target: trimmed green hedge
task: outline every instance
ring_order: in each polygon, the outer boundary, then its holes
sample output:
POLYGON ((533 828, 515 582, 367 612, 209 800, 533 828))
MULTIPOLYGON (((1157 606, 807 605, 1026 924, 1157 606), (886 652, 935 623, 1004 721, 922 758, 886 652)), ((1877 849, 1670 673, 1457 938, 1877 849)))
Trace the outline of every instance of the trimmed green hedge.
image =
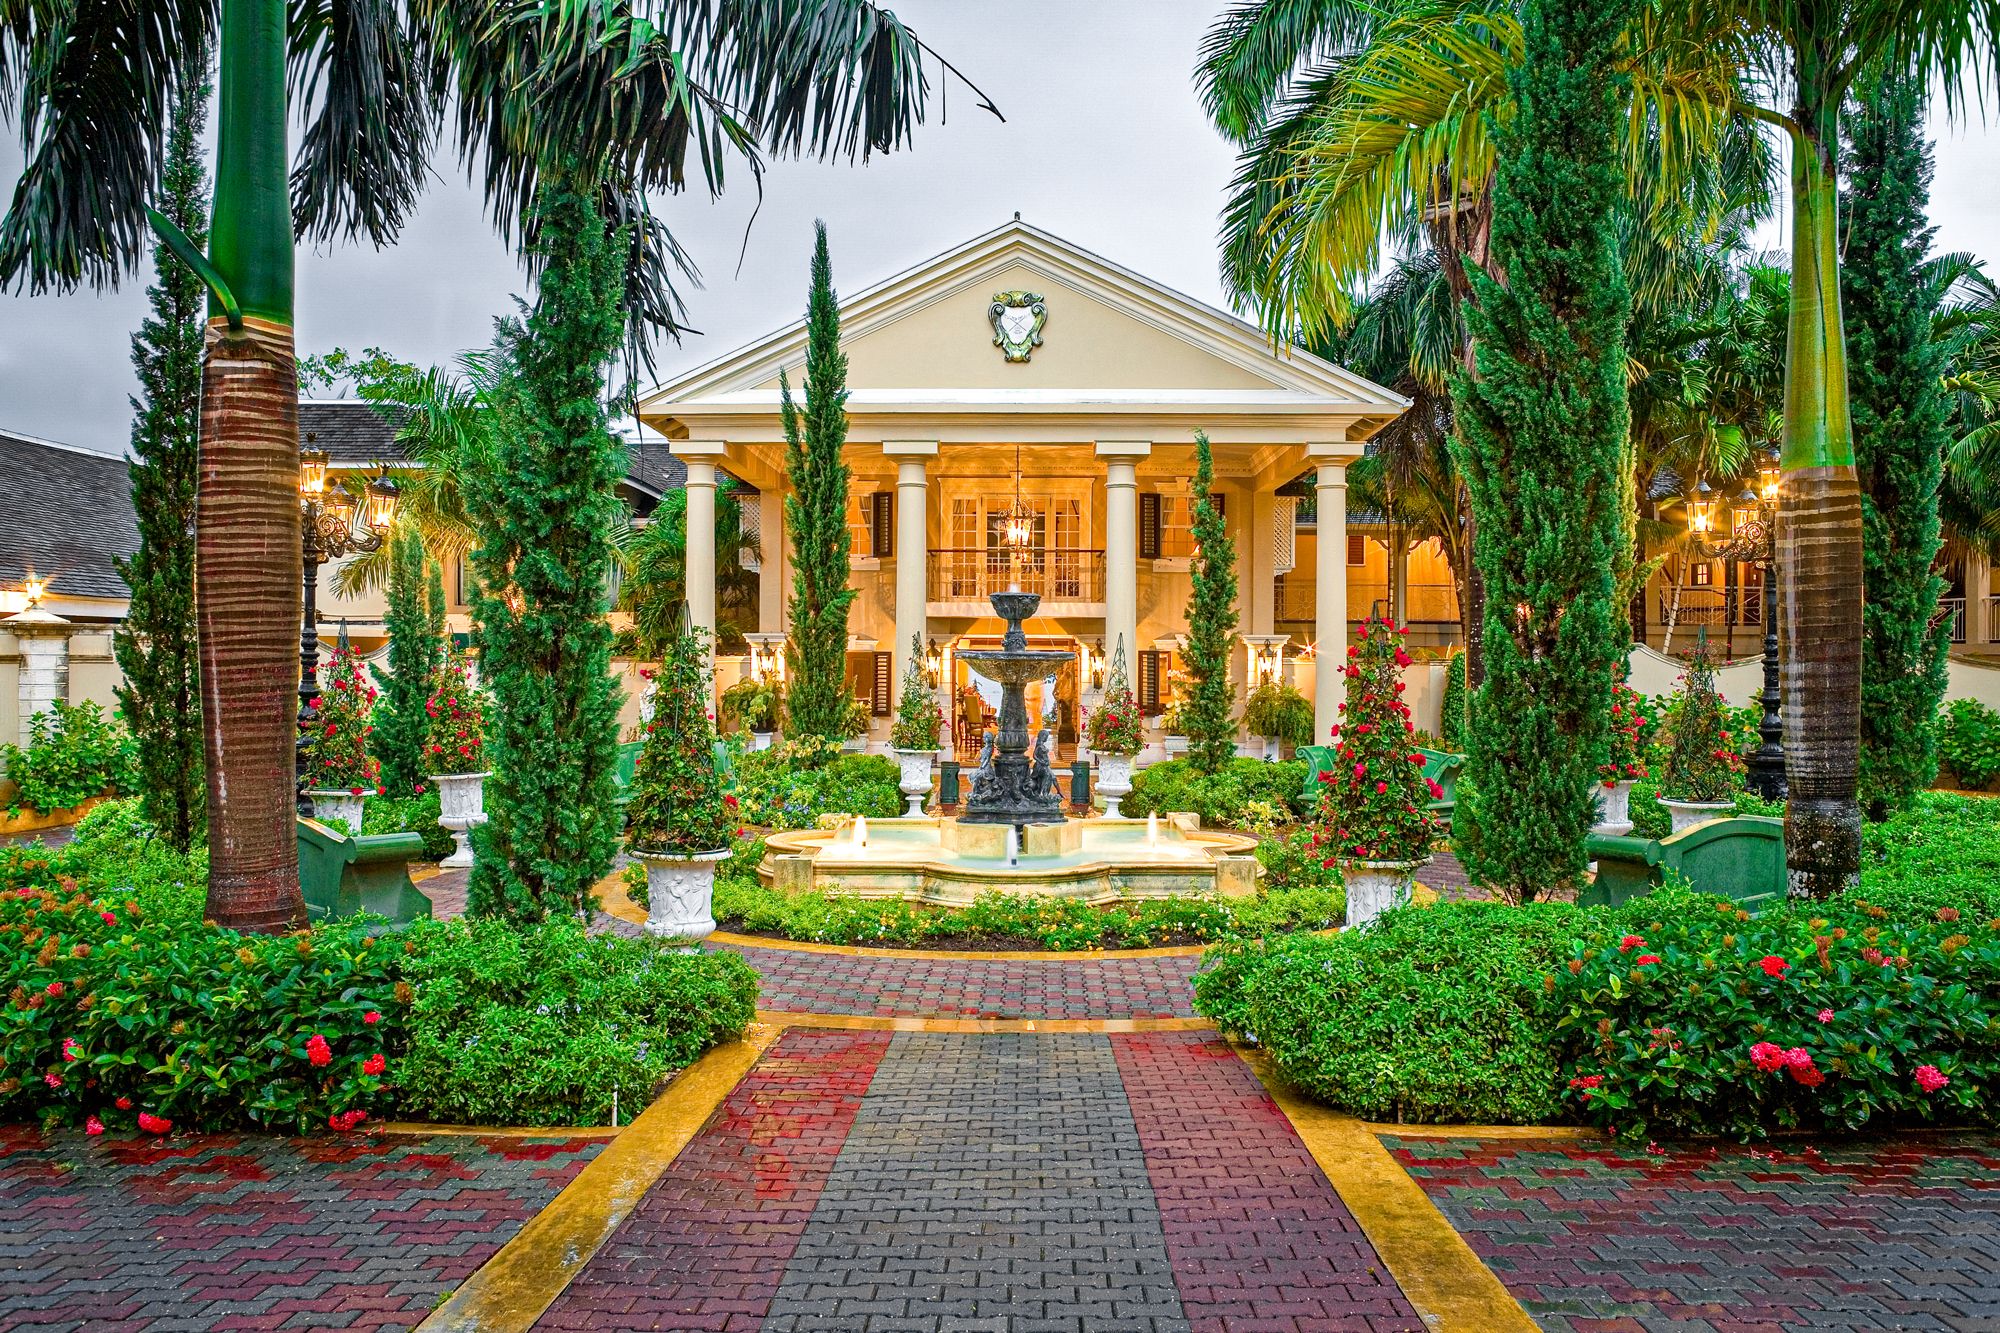
POLYGON ((1184 758, 1155 763, 1132 776, 1132 791, 1120 802, 1122 815, 1144 818, 1147 814, 1192 811, 1198 813, 1205 827, 1239 825, 1249 801, 1263 801, 1301 817, 1310 811, 1298 795, 1306 779, 1306 765, 1301 761, 1265 762, 1239 756, 1212 775, 1201 774, 1184 758))

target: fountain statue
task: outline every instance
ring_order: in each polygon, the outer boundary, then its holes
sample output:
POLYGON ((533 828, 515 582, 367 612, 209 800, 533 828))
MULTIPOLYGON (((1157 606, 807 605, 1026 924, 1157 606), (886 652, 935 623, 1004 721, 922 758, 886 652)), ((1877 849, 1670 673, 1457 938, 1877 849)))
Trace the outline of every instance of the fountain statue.
POLYGON ((1031 760, 1024 684, 1047 675, 1072 655, 1060 650, 1028 650, 1022 624, 1039 607, 1040 594, 1012 590, 991 594, 991 606, 1007 625, 1000 650, 960 650, 955 657, 1002 687, 998 735, 987 740, 959 822, 1021 825, 1062 822, 1064 817, 1050 762, 1050 732, 1045 726, 1036 737, 1031 760))

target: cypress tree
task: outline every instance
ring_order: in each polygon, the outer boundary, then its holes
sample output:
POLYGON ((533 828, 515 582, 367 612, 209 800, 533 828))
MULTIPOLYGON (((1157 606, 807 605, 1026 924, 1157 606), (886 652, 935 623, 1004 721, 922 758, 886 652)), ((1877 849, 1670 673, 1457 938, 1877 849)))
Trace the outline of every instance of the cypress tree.
MULTIPOLYGON (((132 340, 132 358, 140 383, 131 438, 131 489, 140 542, 134 557, 117 565, 131 592, 128 612, 114 634, 114 651, 124 679, 116 697, 137 742, 138 789, 147 818, 176 849, 186 851, 202 839, 205 823, 205 761, 195 613, 194 510, 199 463, 198 417, 207 297, 200 277, 158 243, 154 250, 155 282, 147 289, 150 313, 132 340)), ((173 94, 167 155, 159 188, 159 210, 199 247, 206 246, 208 195, 201 145, 208 93, 205 54, 185 72, 173 94)))
POLYGON ((781 408, 791 492, 784 502, 793 553, 794 587, 789 611, 787 733, 793 740, 814 735, 837 745, 842 739, 848 704, 845 670, 849 610, 855 594, 849 587, 850 535, 847 526, 849 470, 841 458, 848 426, 845 411, 847 361, 839 346, 839 315, 824 223, 817 223, 807 314, 807 337, 803 412, 794 402, 788 380, 781 371, 781 408))
POLYGON ((1528 0, 1524 14, 1524 60, 1509 76, 1518 110, 1498 131, 1491 247, 1506 286, 1475 270, 1468 323, 1478 349, 1478 377, 1459 375, 1454 386, 1461 435, 1454 443, 1480 535, 1474 557, 1483 581, 1483 677, 1477 681, 1466 732, 1474 791, 1458 806, 1459 852, 1472 874, 1518 902, 1572 878, 1585 867, 1583 839, 1596 816, 1596 775, 1609 743, 1607 705, 1625 634, 1615 595, 1628 418, 1624 378, 1628 303, 1616 229, 1623 184, 1617 143, 1622 124, 1611 64, 1639 0, 1528 0))
POLYGON ((492 466, 475 468, 463 479, 467 509, 480 538, 473 559, 479 587, 475 605, 484 684, 496 704, 486 739, 488 821, 475 830, 469 910, 526 921, 586 911, 591 886, 609 871, 620 836, 614 781, 620 696, 609 670, 612 633, 604 611, 626 451, 606 427, 605 374, 621 342, 624 237, 610 233, 594 202, 595 189, 564 171, 549 173, 536 205, 530 268, 539 273, 536 301, 524 320, 503 322, 495 345, 505 371, 495 393, 496 430, 492 466))
POLYGON ((1848 345, 1849 397, 1863 507, 1863 613, 1860 798, 1868 817, 1879 820, 1908 804, 1935 779, 1937 764, 1935 722, 1945 687, 1950 624, 1936 613, 1944 585, 1933 564, 1940 546, 1939 492, 1948 442, 1949 403, 1941 384, 1946 350, 1931 339, 1932 301, 1923 272, 1932 235, 1925 218, 1932 165, 1922 132, 1924 102, 1921 84, 1906 76, 1872 83, 1849 121, 1848 187, 1841 209, 1849 222, 1840 277, 1848 345))
POLYGON ((1229 661, 1238 615, 1235 602, 1237 589, 1233 541, 1227 535, 1222 512, 1212 499, 1213 465, 1211 445, 1205 433, 1198 431, 1190 534, 1198 550, 1191 564, 1192 587, 1187 619, 1189 629, 1185 658, 1190 690, 1183 718, 1192 766, 1203 773, 1217 772, 1233 757, 1236 725, 1232 715, 1235 694, 1229 678, 1229 661))
POLYGON ((426 587, 428 571, 436 567, 426 557, 422 541, 413 524, 403 523, 393 533, 384 625, 389 635, 389 676, 384 686, 375 728, 374 750, 382 765, 382 784, 390 794, 407 796, 425 779, 424 746, 430 723, 427 706, 432 679, 444 661, 443 645, 426 587))

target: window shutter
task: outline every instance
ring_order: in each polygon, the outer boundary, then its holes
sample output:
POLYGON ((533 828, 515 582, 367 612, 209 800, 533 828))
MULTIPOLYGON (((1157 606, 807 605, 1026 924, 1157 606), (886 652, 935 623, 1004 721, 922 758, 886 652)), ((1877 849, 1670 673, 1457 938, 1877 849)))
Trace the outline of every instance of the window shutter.
POLYGON ((892 557, 894 553, 894 493, 889 491, 877 491, 870 495, 872 538, 872 554, 878 557, 892 557))
POLYGON ((1138 703, 1142 713, 1151 714, 1159 712, 1160 702, 1160 653, 1156 650, 1142 650, 1138 656, 1138 703))
POLYGON ((1218 516, 1226 519, 1226 494, 1219 491, 1211 491, 1208 497, 1218 516))
POLYGON ((1358 566, 1365 565, 1366 561, 1365 537, 1357 534, 1350 534, 1347 539, 1347 563, 1352 566, 1358 566))
POLYGON ((1139 495, 1139 559, 1159 559, 1161 545, 1161 495, 1149 492, 1139 495))
POLYGON ((893 708, 892 698, 893 684, 892 653, 874 652, 872 702, 872 712, 874 716, 883 717, 891 715, 893 708))

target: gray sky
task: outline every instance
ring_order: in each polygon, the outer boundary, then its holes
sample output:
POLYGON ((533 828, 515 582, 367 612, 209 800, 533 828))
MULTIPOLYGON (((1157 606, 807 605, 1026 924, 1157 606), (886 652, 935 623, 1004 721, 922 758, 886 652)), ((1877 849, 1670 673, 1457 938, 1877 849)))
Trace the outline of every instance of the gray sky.
MULTIPOLYGON (((1008 117, 1004 125, 978 109, 961 86, 945 87, 911 149, 856 167, 790 162, 772 167, 739 273, 736 258, 757 197, 744 172, 735 172, 730 193, 716 203, 697 193, 659 201, 659 210, 702 268, 705 285, 688 291, 689 321, 703 333, 660 355, 661 377, 718 356, 795 318, 802 312, 814 217, 828 222, 837 286, 852 292, 991 228, 1019 209, 1025 219, 1197 298, 1220 303, 1214 233, 1233 155, 1206 123, 1190 82, 1196 48, 1221 0, 1019 0, 971 5, 962 0, 897 0, 897 13, 992 96, 1008 117)), ((499 243, 454 162, 441 156, 438 177, 396 247, 381 251, 358 245, 299 255, 298 342, 301 353, 373 346, 424 364, 486 343, 493 319, 524 286, 514 257, 499 243)), ((35 298, 0 295, 0 428, 110 452, 123 451, 129 431, 129 335, 143 313, 143 278, 114 294, 35 298)), ((1940 121, 1932 210, 1940 246, 2000 260, 1989 220, 2000 214, 2000 156, 1991 130, 1940 121)), ((12 126, 0 134, 0 181, 10 196, 22 159, 12 126)))

